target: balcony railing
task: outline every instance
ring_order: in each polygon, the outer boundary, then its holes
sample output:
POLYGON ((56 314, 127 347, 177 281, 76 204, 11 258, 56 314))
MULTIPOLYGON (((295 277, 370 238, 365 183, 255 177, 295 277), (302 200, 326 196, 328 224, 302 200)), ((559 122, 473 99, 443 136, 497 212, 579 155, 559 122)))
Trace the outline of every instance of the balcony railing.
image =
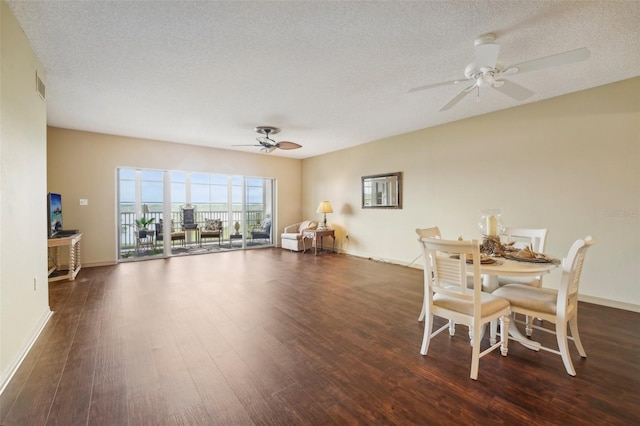
MULTIPOLYGON (((218 219, 222 221, 223 227, 223 239, 228 239, 229 233, 235 233, 233 226, 238 221, 241 227, 240 232, 246 234, 246 231, 258 225, 260 219, 264 218, 265 214, 261 211, 249 211, 245 212, 246 218, 244 226, 242 212, 233 212, 229 221, 229 211, 196 211, 196 220, 198 227, 203 228, 209 219, 218 219)), ((136 223, 135 225, 136 214, 132 212, 123 212, 120 217, 121 221, 121 230, 120 241, 121 249, 131 249, 135 247, 136 241, 136 223)), ((149 226, 149 230, 154 231, 156 223, 163 219, 163 213, 152 212, 145 214, 145 218, 154 218, 154 223, 149 226)), ((174 230, 180 230, 181 226, 181 212, 171 212, 171 218, 174 230)))

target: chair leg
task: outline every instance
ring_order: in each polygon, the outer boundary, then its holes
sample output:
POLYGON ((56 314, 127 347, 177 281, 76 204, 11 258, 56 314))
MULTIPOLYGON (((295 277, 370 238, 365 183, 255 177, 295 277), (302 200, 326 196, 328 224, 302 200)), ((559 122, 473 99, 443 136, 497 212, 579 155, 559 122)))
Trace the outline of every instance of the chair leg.
MULTIPOLYGON (((492 320, 490 323, 490 345, 492 346, 496 344, 497 338, 496 340, 497 332, 497 324, 496 320, 492 320)), ((502 329, 502 321, 501 323, 501 331, 502 329)))
MULTIPOLYGON (((502 356, 507 356, 508 352, 509 332, 508 332, 510 324, 511 319, 508 315, 504 315, 500 317, 501 343, 501 352, 502 356)), ((492 326, 494 325, 495 321, 492 321, 492 326)))
POLYGON ((433 320, 433 315, 425 315, 424 322, 424 329, 423 340, 420 352, 423 355, 427 355, 430 341, 432 332, 433 320))
MULTIPOLYGON (((470 345, 472 346, 474 343, 474 329, 470 327, 469 330, 469 335, 470 345)), ((486 323, 481 326, 480 327, 480 332, 479 341, 482 341, 483 338, 486 330, 486 323)), ((456 324, 451 321, 450 322, 450 328, 452 323, 455 325, 456 324)))
POLYGON ((533 329, 532 328, 532 322, 533 318, 531 316, 527 315, 525 317, 525 334, 530 337, 532 334, 533 329))
POLYGON ((482 336, 481 328, 478 323, 474 323, 471 329, 473 329, 472 350, 471 370, 470 375, 470 379, 477 380, 479 366, 480 350, 481 334, 482 336))
POLYGON ((571 358, 568 350, 567 327, 567 322, 563 320, 556 322, 556 336, 560 354, 562 358, 565 368, 568 374, 574 377, 576 374, 572 364, 571 358))
POLYGON ((450 336, 454 336, 455 334, 455 322, 453 320, 449 320, 449 332, 450 336))
POLYGON ((575 315, 569 320, 570 331, 577 349, 581 357, 586 358, 587 356, 581 341, 579 334, 577 320, 577 315, 575 315))
POLYGON ((425 317, 426 308, 425 307, 425 302, 427 302, 423 300, 422 308, 418 319, 419 322, 423 321, 425 317))

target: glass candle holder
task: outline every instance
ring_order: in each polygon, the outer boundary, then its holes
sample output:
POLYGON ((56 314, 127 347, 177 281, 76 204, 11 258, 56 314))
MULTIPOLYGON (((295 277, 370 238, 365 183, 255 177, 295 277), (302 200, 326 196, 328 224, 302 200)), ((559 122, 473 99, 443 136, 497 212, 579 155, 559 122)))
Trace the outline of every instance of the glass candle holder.
POLYGON ((483 236, 498 236, 504 232, 504 226, 501 219, 502 213, 502 209, 485 209, 481 211, 481 217, 478 225, 480 231, 483 236))

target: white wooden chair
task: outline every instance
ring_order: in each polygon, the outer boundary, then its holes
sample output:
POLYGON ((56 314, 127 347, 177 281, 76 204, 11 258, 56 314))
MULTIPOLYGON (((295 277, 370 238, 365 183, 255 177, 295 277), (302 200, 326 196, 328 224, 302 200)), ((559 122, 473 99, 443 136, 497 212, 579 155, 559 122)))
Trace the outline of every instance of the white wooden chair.
POLYGON ((500 318, 501 330, 509 329, 509 304, 506 299, 481 291, 480 262, 479 244, 477 240, 467 241, 456 241, 433 238, 421 238, 424 256, 424 293, 427 300, 425 304, 425 325, 421 351, 422 356, 427 354, 431 338, 448 328, 448 323, 432 333, 434 315, 459 324, 468 325, 471 337, 472 353, 470 378, 477 380, 480 358, 499 347, 503 356, 508 355, 508 334, 502 331, 500 341, 480 352, 483 331, 486 324, 500 318), (466 260, 468 255, 472 256, 474 280, 472 289, 467 287, 466 260))
MULTIPOLYGON (((511 311, 529 316, 537 317, 555 324, 555 331, 533 325, 535 329, 545 331, 556 335, 558 350, 544 346, 523 337, 511 338, 515 340, 521 340, 525 346, 538 350, 542 349, 561 356, 566 370, 568 374, 575 376, 575 372, 568 349, 568 340, 573 340, 581 357, 586 358, 586 353, 580 340, 577 319, 579 282, 587 249, 596 241, 589 235, 583 240, 578 240, 574 242, 562 264, 562 274, 559 289, 539 288, 521 284, 508 284, 496 290, 492 294, 508 299, 511 305, 511 311), (567 335, 567 324, 569 325, 571 336, 567 335)), ((512 322, 512 327, 516 327, 516 322, 512 322)), ((518 336, 519 332, 513 334, 518 336)))
MULTIPOLYGON (((441 234, 439 229, 436 225, 436 227, 424 228, 418 228, 414 231, 417 233, 421 251, 423 250, 423 246, 420 240, 422 238, 436 238, 441 239, 441 234)), ((421 311, 419 316, 418 321, 423 321, 425 314, 425 303, 427 302, 427 298, 423 296, 423 302, 421 311)), ((452 331, 451 334, 452 336, 454 331, 452 331)))
MULTIPOLYGON (((503 243, 512 243, 515 248, 523 248, 528 246, 534 251, 540 253, 544 252, 547 233, 547 228, 538 229, 506 227, 502 235, 503 243)), ((542 287, 542 276, 532 278, 498 277, 498 284, 503 285, 513 283, 519 283, 537 287, 542 287)))
MULTIPOLYGON (((502 234, 504 243, 512 243, 515 248, 523 248, 529 246, 534 252, 543 253, 544 251, 547 233, 547 228, 525 228, 505 227, 504 231, 502 234)), ((508 284, 515 283, 523 284, 535 287, 542 287, 542 276, 538 276, 531 278, 505 277, 498 277, 498 285, 501 286, 508 284)), ((532 328, 531 326, 533 319, 529 317, 525 318, 526 323, 525 332, 527 336, 532 336, 532 328)))

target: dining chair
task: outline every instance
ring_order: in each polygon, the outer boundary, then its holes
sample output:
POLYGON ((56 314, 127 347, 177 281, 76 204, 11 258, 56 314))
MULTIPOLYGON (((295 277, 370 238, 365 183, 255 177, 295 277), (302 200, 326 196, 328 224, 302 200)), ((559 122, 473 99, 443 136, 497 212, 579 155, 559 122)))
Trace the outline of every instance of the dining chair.
MULTIPOLYGON (((521 248, 530 247, 534 252, 543 253, 544 251, 547 233, 547 228, 527 228, 505 227, 502 235, 505 243, 512 243, 515 248, 521 248)), ((542 287, 542 276, 530 277, 501 277, 497 277, 498 286, 502 286, 506 284, 515 283, 523 284, 535 287, 542 287)), ((533 329, 531 326, 533 319, 529 317, 525 318, 526 323, 525 332, 527 336, 531 336, 533 329)))
MULTIPOLYGON (((525 228, 505 227, 502 236, 503 243, 513 243, 514 248, 524 248, 528 246, 535 252, 540 253, 544 253, 546 238, 548 230, 545 228, 525 228)), ((523 278, 503 277, 498 277, 498 285, 502 285, 516 282, 536 287, 541 287, 542 283, 542 276, 532 278, 523 278)))
MULTIPOLYGON (((421 251, 422 251, 422 244, 420 241, 421 238, 436 238, 441 239, 441 234, 439 229, 436 225, 435 227, 425 228, 418 228, 414 231, 417 233, 421 251)), ((427 298, 423 296, 423 302, 421 311, 418 320, 419 322, 424 320, 425 312, 425 305, 427 298)), ((454 330, 450 331, 453 336, 454 330)))
POLYGON ((503 356, 508 354, 508 333, 501 332, 500 341, 490 345, 485 351, 480 352, 483 333, 486 324, 494 320, 500 319, 501 330, 508 330, 510 318, 509 302, 505 299, 492 294, 481 291, 480 260, 479 244, 477 240, 468 241, 448 240, 427 237, 419 239, 423 247, 424 261, 424 271, 425 317, 424 334, 420 354, 427 355, 431 338, 450 327, 451 322, 469 326, 471 340, 472 352, 470 378, 477 381, 479 366, 479 359, 499 347, 503 356), (467 287, 467 259, 468 255, 473 265, 473 288, 467 287), (450 321, 435 331, 432 331, 434 315, 450 321))
MULTIPOLYGON (((567 257, 562 262, 562 273, 558 290, 547 288, 539 288, 521 284, 508 284, 498 289, 491 294, 507 299, 510 303, 512 312, 523 314, 532 317, 537 317, 555 324, 555 331, 533 325, 535 329, 551 333, 556 335, 558 350, 544 346, 523 337, 510 337, 514 340, 520 340, 528 347, 534 346, 535 350, 541 349, 561 356, 567 373, 572 376, 576 375, 568 349, 568 340, 573 340, 576 347, 581 357, 586 358, 586 353, 579 337, 577 318, 578 304, 578 292, 580 279, 586 253, 595 241, 590 235, 574 242, 569 250, 567 257), (567 323, 571 332, 571 337, 567 333, 567 323)), ((513 321, 510 327, 517 327, 517 322, 513 321)))

